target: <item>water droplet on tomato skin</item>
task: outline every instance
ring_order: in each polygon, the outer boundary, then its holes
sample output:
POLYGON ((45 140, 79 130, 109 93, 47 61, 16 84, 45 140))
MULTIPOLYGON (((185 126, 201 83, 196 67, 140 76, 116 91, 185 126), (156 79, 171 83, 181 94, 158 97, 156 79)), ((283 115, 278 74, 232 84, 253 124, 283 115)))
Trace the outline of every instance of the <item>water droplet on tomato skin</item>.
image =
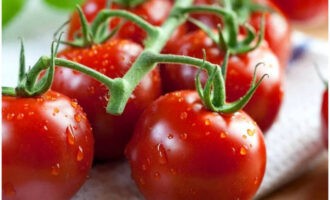
POLYGON ((253 136, 254 135, 256 130, 253 130, 249 129, 248 128, 247 133, 249 136, 253 136))
POLYGON ((227 134, 225 132, 221 132, 220 134, 220 138, 223 139, 227 137, 227 134))
POLYGON ((141 185, 145 185, 146 184, 144 179, 142 177, 138 179, 140 180, 139 181, 141 185))
POLYGON ((6 115, 6 119, 9 121, 11 120, 15 117, 15 113, 9 113, 6 115))
POLYGON ((3 192, 4 196, 9 197, 14 197, 16 194, 16 190, 13 184, 8 182, 7 182, 3 184, 3 192))
POLYGON ((165 149, 162 144, 158 144, 157 147, 158 157, 159 155, 158 160, 158 162, 163 165, 167 163, 168 162, 167 158, 167 154, 165 149))
POLYGON ((80 114, 75 114, 74 117, 75 121, 79 123, 80 121, 81 123, 82 118, 80 114))
POLYGON ((160 173, 159 172, 155 172, 154 175, 155 180, 156 179, 160 179, 160 173))
POLYGON ((204 122, 205 125, 208 126, 211 124, 210 120, 208 119, 207 118, 204 122))
POLYGON ((145 171, 147 170, 147 166, 144 164, 142 164, 141 168, 144 172, 145 171))
POLYGON ((244 155, 243 156, 247 154, 247 148, 243 146, 240 148, 240 155, 244 155))
POLYGON ((76 159, 78 161, 82 161, 84 157, 84 155, 83 148, 80 146, 79 145, 77 154, 76 159))
POLYGON ((66 129, 66 131, 67 141, 69 145, 73 145, 75 144, 75 140, 74 131, 71 125, 69 125, 66 129))
POLYGON ((43 128, 45 131, 48 131, 48 126, 46 125, 44 125, 43 128))
POLYGON ((73 108, 76 109, 78 105, 79 104, 75 101, 71 101, 71 103, 70 103, 73 108))
POLYGON ((56 165, 52 166, 51 173, 53 176, 58 176, 60 172, 60 165, 58 162, 56 165))
POLYGON ((180 119, 183 120, 187 119, 188 114, 186 113, 188 112, 182 112, 180 115, 180 119))
POLYGON ((171 134, 169 134, 168 137, 168 139, 173 139, 175 137, 171 134))
POLYGON ((182 133, 181 132, 180 137, 182 140, 186 140, 188 136, 187 133, 182 133))

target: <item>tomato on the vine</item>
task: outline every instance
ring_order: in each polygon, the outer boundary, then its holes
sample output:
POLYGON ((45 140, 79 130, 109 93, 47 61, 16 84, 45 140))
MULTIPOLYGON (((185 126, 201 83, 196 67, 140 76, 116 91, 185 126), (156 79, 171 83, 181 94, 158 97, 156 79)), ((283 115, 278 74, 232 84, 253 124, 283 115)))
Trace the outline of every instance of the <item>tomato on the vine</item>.
MULTIPOLYGON (((282 86, 283 79, 277 58, 269 48, 265 41, 256 49, 247 53, 239 55, 231 55, 228 62, 226 84, 227 100, 230 102, 234 101, 243 96, 250 86, 255 67, 259 63, 264 63, 265 65, 259 67, 257 78, 259 78, 265 73, 269 75, 261 84, 258 88, 255 94, 244 109, 258 124, 264 132, 268 130, 276 119, 281 106, 283 93, 282 86)), ((183 37, 177 43, 177 48, 169 49, 169 53, 191 56, 199 58, 203 58, 202 48, 206 50, 206 59, 212 63, 221 64, 225 53, 202 31, 196 31, 188 34, 183 37)), ((166 92, 184 89, 195 89, 194 79, 198 70, 190 66, 166 64, 162 66, 161 73, 163 84, 163 88, 166 92)), ((206 74, 201 78, 206 80, 206 74)))
MULTIPOLYGON (((112 9, 125 9, 143 18, 147 21, 153 25, 158 26, 162 24, 168 16, 173 4, 168 0, 149 0, 135 7, 131 8, 126 8, 123 6, 116 3, 112 3, 112 9)), ((132 40, 141 44, 146 35, 145 31, 133 23, 128 21, 124 23, 117 34, 118 37, 132 40)), ((106 0, 87 0, 82 6, 82 10, 86 17, 89 22, 93 21, 93 20, 100 11, 106 7, 106 0)), ((68 39, 71 40, 73 39, 74 35, 80 28, 80 21, 78 13, 74 12, 71 18, 69 26, 68 35, 68 39)), ((113 28, 119 24, 120 20, 114 19, 110 26, 113 28)))
MULTIPOLYGON (((145 108, 148 105, 161 94, 161 84, 159 72, 157 68, 148 73, 142 80, 131 96, 122 115, 118 116, 111 115, 106 112, 105 108, 109 99, 108 90, 106 86, 94 79, 84 74, 70 69, 57 67, 55 71, 55 75, 52 89, 67 95, 77 100, 79 104, 83 107, 92 126, 95 140, 95 160, 107 160, 122 157, 124 149, 132 134, 134 126, 138 117, 145 108)), ((58 53, 58 57, 68 59, 87 66, 102 73, 111 78, 122 77, 129 69, 137 57, 143 50, 140 45, 129 40, 113 39, 103 44, 95 45, 89 48, 74 48, 70 47, 58 53)))
POLYGON ((328 115, 328 89, 326 89, 323 94, 322 98, 321 113, 321 123, 322 135, 325 146, 328 148, 328 115))
POLYGON ((50 91, 38 97, 16 97, 2 96, 2 198, 6 200, 13 199, 69 199, 74 195, 86 180, 92 164, 93 156, 93 148, 94 142, 91 127, 84 112, 76 102, 61 94, 50 91))
POLYGON ((319 24, 326 21, 328 17, 328 0, 303 0, 305 1, 297 0, 292 0, 288 1, 284 0, 270 0, 279 7, 285 14, 290 20, 304 24, 310 24, 314 23, 319 24))
POLYGON ((203 105, 196 91, 179 91, 164 95, 150 105, 144 112, 138 122, 133 136, 125 151, 132 170, 132 176, 141 192, 146 199, 168 200, 199 199, 217 200, 222 199, 251 199, 256 192, 264 176, 266 161, 266 150, 262 133, 256 124, 248 115, 241 111, 230 114, 221 114, 207 110, 203 105))
MULTIPOLYGON (((268 1, 262 0, 251 0, 252 2, 257 3, 261 5, 269 7, 273 11, 269 12, 265 12, 265 28, 264 39, 267 41, 270 48, 276 55, 278 58, 283 69, 286 66, 291 54, 291 28, 289 22, 275 5, 268 1)), ((192 14, 192 17, 202 22, 206 25, 213 29, 217 28, 218 24, 223 24, 221 17, 205 13, 192 14)), ((255 10, 256 11, 251 11, 249 18, 247 20, 248 23, 254 27, 257 32, 260 31, 260 23, 262 18, 263 12, 255 10)), ((195 0, 195 5, 209 5, 218 4, 218 1, 214 0, 195 0)), ((188 31, 194 31, 198 29, 198 28, 190 23, 187 23, 188 31)), ((244 30, 241 26, 241 34, 245 34, 244 30)))

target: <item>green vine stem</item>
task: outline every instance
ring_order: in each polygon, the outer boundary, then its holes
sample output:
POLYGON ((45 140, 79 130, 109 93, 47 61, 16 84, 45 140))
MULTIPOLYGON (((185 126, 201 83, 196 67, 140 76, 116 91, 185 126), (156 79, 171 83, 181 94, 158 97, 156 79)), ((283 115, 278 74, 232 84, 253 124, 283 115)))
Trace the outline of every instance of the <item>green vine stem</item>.
MULTIPOLYGON (((207 71, 210 77, 209 84, 204 90, 203 94, 208 102, 210 109, 227 112, 235 110, 250 98, 259 83, 254 80, 251 88, 245 96, 239 101, 230 104, 226 104, 225 99, 224 79, 220 67, 204 60, 185 56, 169 55, 164 55, 159 53, 165 45, 170 36, 178 26, 187 20, 187 14, 191 11, 204 11, 218 12, 220 9, 213 9, 209 7, 191 7, 193 0, 177 0, 172 9, 168 18, 161 27, 155 27, 136 15, 122 10, 106 10, 101 12, 91 26, 91 30, 93 34, 97 34, 99 25, 110 17, 121 17, 133 21, 148 32, 144 50, 136 60, 126 74, 121 78, 112 79, 84 65, 55 57, 58 45, 55 48, 53 42, 50 57, 42 56, 34 66, 25 75, 16 88, 3 87, 2 95, 23 96, 32 96, 39 95, 49 89, 54 73, 54 65, 70 68, 79 71, 92 77, 103 83, 109 89, 110 97, 107 107, 107 112, 118 116, 122 113, 131 94, 143 77, 159 63, 180 63, 195 66, 207 71), (39 80, 38 77, 43 70, 46 70, 46 75, 39 80), (221 95, 220 101, 213 97, 213 93, 217 96, 221 95)), ((229 13, 225 18, 227 22, 237 33, 235 20, 231 21, 233 13, 226 11, 221 14, 229 13)), ((21 63, 23 61, 21 55, 21 63)), ((21 73, 19 77, 23 77, 21 73)))

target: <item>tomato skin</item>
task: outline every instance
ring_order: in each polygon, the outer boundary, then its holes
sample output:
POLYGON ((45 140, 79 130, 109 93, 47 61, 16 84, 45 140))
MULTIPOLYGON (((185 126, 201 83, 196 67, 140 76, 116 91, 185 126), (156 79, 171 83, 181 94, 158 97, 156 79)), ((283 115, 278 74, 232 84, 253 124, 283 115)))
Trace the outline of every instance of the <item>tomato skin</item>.
POLYGON ((21 98, 2 96, 2 170, 2 198, 6 200, 23 199, 68 199, 72 197, 84 183, 87 178, 93 159, 93 148, 94 142, 90 125, 84 113, 79 105, 74 101, 65 96, 55 92, 50 91, 40 97, 32 98, 21 98))
POLYGON ((288 1, 282 0, 270 0, 281 9, 289 19, 296 23, 307 24, 307 25, 318 24, 321 22, 325 22, 327 20, 328 14, 328 0, 304 0, 303 2, 299 0, 292 0, 288 1))
POLYGON ((328 147, 328 133, 329 135, 328 128, 328 89, 326 89, 323 94, 322 100, 321 111, 321 127, 323 140, 326 147, 327 149, 328 147))
MULTIPOLYGON (((153 25, 159 26, 163 23, 168 16, 171 9, 173 3, 167 0, 149 0, 144 3, 134 8, 125 8, 117 4, 113 3, 112 9, 125 9, 140 16, 146 20, 153 25)), ((126 22, 122 27, 117 34, 117 37, 121 38, 130 39, 140 44, 143 44, 143 40, 146 36, 146 33, 140 28, 132 22, 126 22)), ((100 11, 106 7, 106 0, 88 0, 82 5, 82 9, 88 21, 91 22, 95 18, 99 11, 100 11)), ((74 12, 71 18, 68 33, 68 39, 72 40, 75 32, 80 29, 80 22, 78 13, 74 12)), ((110 23, 112 28, 119 24, 120 20, 115 19, 110 23)))
POLYGON ((262 133, 254 121, 247 115, 241 111, 232 114, 224 115, 207 110, 203 106, 198 95, 195 91, 179 91, 164 95, 148 107, 138 121, 133 137, 127 147, 126 152, 132 171, 132 176, 140 190, 146 199, 170 200, 193 199, 251 199, 257 190, 263 178, 266 162, 266 151, 262 133))
MULTIPOLYGON (((248 53, 240 55, 234 55, 229 58, 227 70, 226 90, 228 103, 234 101, 243 96, 249 88, 252 80, 255 67, 259 62, 263 62, 267 65, 258 67, 257 79, 267 72, 270 78, 265 78, 250 101, 244 109, 258 124, 261 129, 265 132, 269 129, 276 119, 281 107, 283 96, 283 76, 277 58, 269 48, 265 42, 257 49, 248 53)), ((170 53, 181 55, 186 55, 200 58, 204 58, 201 49, 205 49, 206 53, 206 59, 212 63, 221 64, 224 57, 224 52, 218 48, 206 34, 202 31, 195 31, 184 36, 181 40, 177 42, 177 49, 170 49, 170 53)), ((165 92, 186 89, 195 89, 194 79, 198 70, 191 66, 181 65, 162 65, 161 73, 163 84, 163 88, 165 92)), ((202 81, 207 81, 205 72, 201 77, 202 81)))
MULTIPOLYGON (((137 119, 147 105, 160 96, 161 92, 161 84, 159 72, 157 68, 146 75, 134 91, 126 106, 125 110, 121 116, 116 116, 108 114, 105 109, 109 98, 108 94, 108 90, 104 85, 90 77, 79 72, 64 68, 56 68, 54 81, 52 87, 52 89, 67 95, 77 100, 84 109, 92 125, 95 141, 95 160, 107 160, 121 158, 125 147, 131 136, 137 119)), ((107 42, 101 45, 95 45, 90 48, 80 49, 82 48, 68 48, 59 53, 58 57, 70 60, 83 64, 100 72, 111 78, 122 77, 128 70, 136 58, 142 51, 142 47, 138 44, 128 40, 115 39, 107 42)))

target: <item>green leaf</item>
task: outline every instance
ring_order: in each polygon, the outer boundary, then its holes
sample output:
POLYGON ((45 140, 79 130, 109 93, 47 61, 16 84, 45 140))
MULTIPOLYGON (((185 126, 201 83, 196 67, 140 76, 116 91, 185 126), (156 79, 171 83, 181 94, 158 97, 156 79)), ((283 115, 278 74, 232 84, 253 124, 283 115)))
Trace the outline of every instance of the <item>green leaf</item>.
POLYGON ((46 3, 50 5, 60 9, 71 10, 75 9, 77 4, 80 4, 84 1, 82 0, 44 0, 46 3))
POLYGON ((26 1, 27 0, 2 0, 2 25, 3 27, 7 25, 15 16, 16 15, 20 12, 26 1))

